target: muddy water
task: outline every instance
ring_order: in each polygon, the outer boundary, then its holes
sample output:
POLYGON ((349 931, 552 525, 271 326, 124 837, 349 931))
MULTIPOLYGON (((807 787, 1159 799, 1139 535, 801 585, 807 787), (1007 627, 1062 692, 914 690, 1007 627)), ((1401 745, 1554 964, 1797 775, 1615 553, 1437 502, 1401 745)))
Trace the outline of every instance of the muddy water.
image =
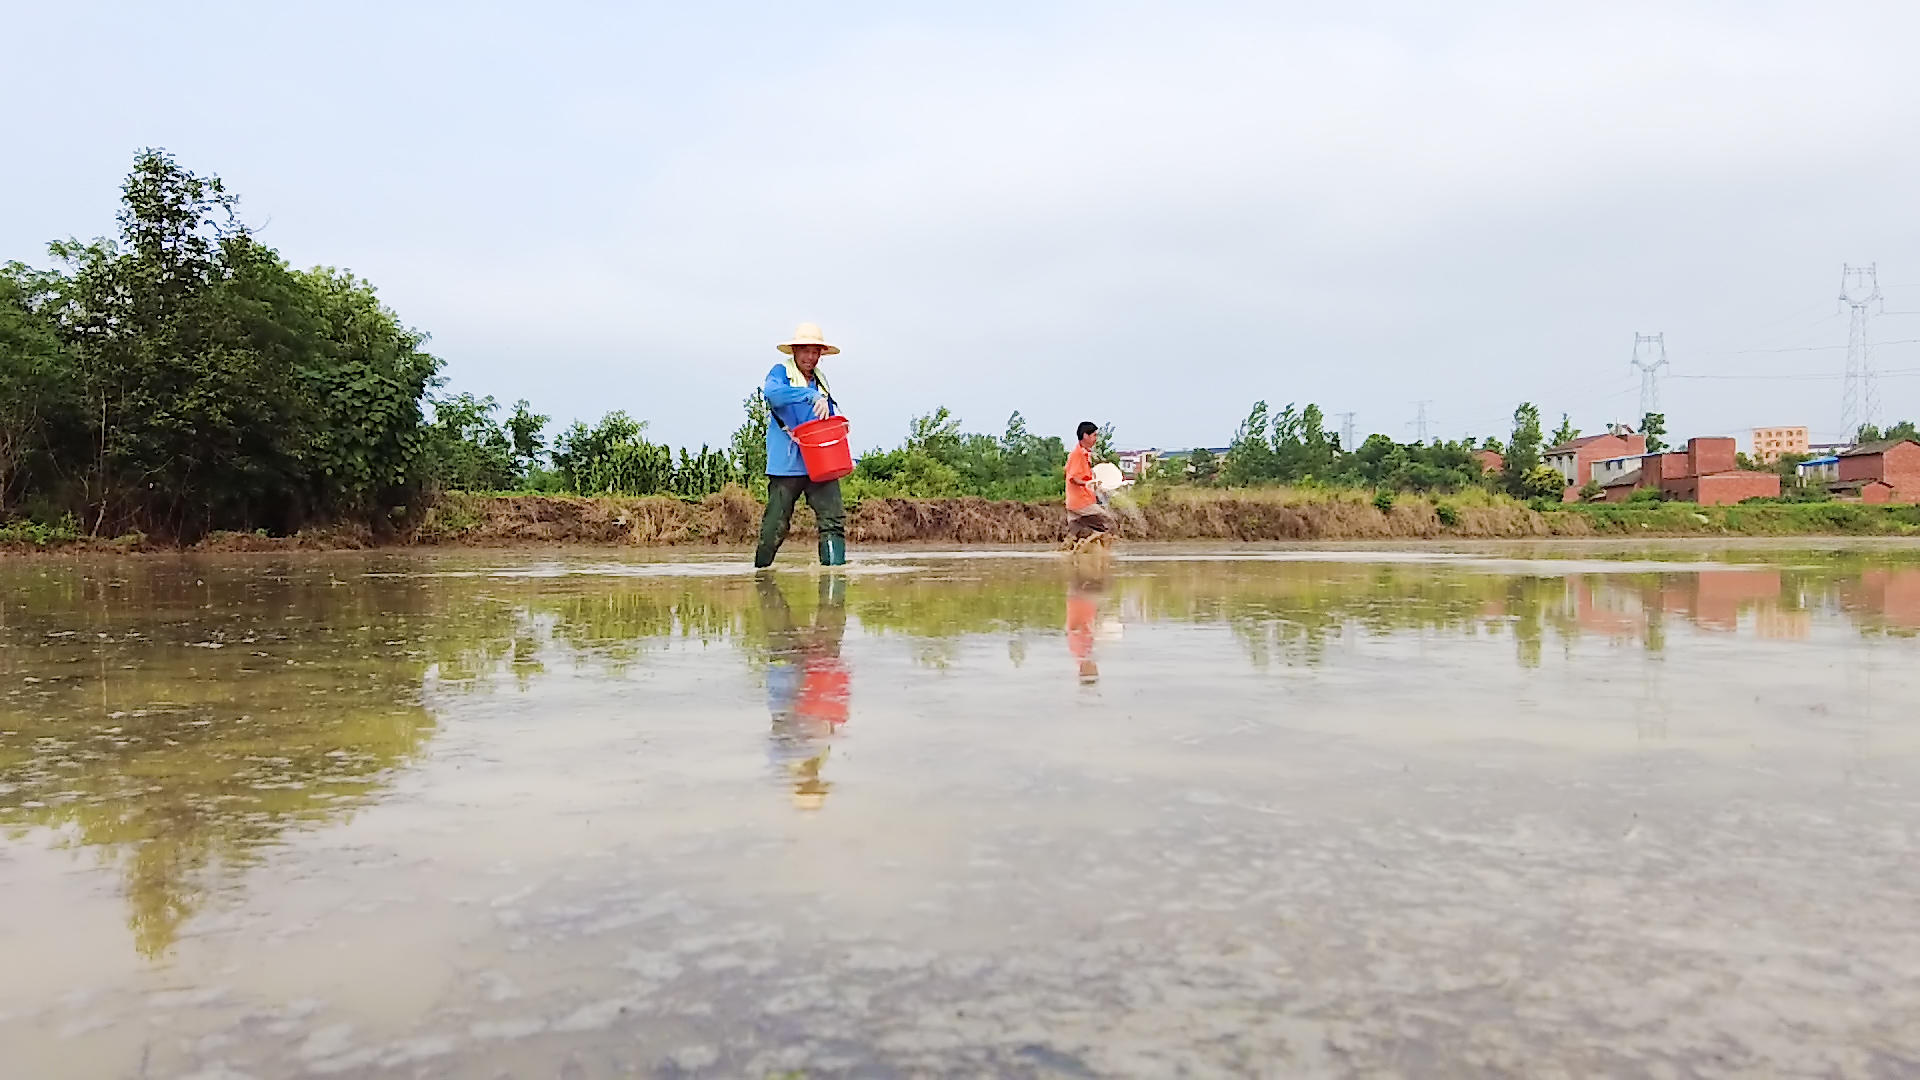
POLYGON ((870 553, 839 575, 793 567, 758 581, 731 560, 494 554, 0 562, 0 1074, 11 1076, 1240 1075, 1914 1075, 1920 1064, 1920 551, 1827 547, 1490 550, 1472 554, 1139 550, 1100 573, 1021 553, 870 553))

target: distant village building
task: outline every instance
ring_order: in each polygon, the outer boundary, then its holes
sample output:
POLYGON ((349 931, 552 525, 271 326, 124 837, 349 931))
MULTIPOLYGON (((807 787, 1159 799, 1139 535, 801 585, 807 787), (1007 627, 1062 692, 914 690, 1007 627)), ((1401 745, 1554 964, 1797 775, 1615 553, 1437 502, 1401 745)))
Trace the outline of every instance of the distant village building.
POLYGON ((1142 478, 1162 456, 1162 452, 1157 448, 1117 451, 1114 457, 1123 477, 1136 481, 1142 478))
POLYGON ((1804 486, 1824 486, 1839 481, 1838 464, 1839 460, 1837 453, 1805 460, 1795 466, 1797 480, 1804 486))
POLYGON ((1845 500, 1851 500, 1874 505, 1885 504, 1894 501, 1894 488, 1885 481, 1877 479, 1863 479, 1850 481, 1837 481, 1826 486, 1830 494, 1845 500))
POLYGON ((1590 478, 1600 482, 1605 502, 1624 502, 1642 488, 1658 488, 1667 498, 1707 505, 1729 505, 1752 497, 1777 497, 1780 492, 1780 477, 1774 473, 1738 469, 1735 438, 1722 436, 1690 438, 1684 451, 1626 455, 1593 463, 1590 478))
POLYGON ((1631 474, 1639 472, 1646 461, 1660 457, 1659 453, 1631 455, 1605 459, 1592 464, 1588 480, 1599 482, 1604 486, 1631 474))
MULTIPOLYGON (((1844 488, 1873 481, 1885 484, 1887 489, 1885 501, 1920 502, 1920 443, 1910 439, 1897 439, 1859 445, 1838 454, 1836 486, 1844 488)), ((1859 494, 1863 501, 1867 501, 1869 493, 1862 489, 1859 494)))
POLYGON ((1773 464, 1786 454, 1806 454, 1810 452, 1808 428, 1804 426, 1756 428, 1752 430, 1752 456, 1755 461, 1764 464, 1773 464))
POLYGON ((1633 433, 1626 425, 1610 425, 1609 433, 1579 438, 1547 449, 1542 455, 1543 463, 1561 473, 1566 482, 1562 501, 1577 502, 1579 489, 1591 479, 1593 463, 1616 458, 1646 454, 1645 435, 1633 433))
POLYGON ((1504 454, 1490 449, 1481 449, 1474 452, 1474 456, 1485 473, 1496 473, 1502 471, 1505 463, 1504 454))
MULTIPOLYGON (((1210 447, 1185 450, 1157 450, 1131 453, 1150 453, 1155 455, 1149 466, 1150 472, 1165 468, 1174 468, 1184 475, 1191 466, 1192 455, 1200 449, 1205 449, 1215 460, 1216 467, 1222 467, 1230 447, 1210 447)), ((1126 465, 1121 463, 1123 475, 1129 475, 1126 470, 1126 465)))

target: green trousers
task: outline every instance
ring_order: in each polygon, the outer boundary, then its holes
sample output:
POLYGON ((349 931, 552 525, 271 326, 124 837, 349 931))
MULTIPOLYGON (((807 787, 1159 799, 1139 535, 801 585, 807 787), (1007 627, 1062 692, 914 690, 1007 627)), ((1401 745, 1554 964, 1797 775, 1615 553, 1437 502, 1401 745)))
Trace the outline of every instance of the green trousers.
POLYGON ((844 511, 839 480, 817 483, 804 476, 769 476, 767 501, 755 557, 755 567, 770 567, 787 534, 795 507, 803 493, 817 520, 819 535, 819 555, 821 564, 831 566, 845 564, 844 511))

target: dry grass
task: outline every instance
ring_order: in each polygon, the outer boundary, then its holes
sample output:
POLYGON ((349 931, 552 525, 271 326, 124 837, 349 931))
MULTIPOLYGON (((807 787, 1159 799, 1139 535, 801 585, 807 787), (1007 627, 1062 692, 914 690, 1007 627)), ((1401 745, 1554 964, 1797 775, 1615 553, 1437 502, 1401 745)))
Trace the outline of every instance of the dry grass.
MULTIPOLYGON (((1120 536, 1131 539, 1276 541, 1415 538, 1449 536, 1482 538, 1584 535, 1591 531, 1583 519, 1541 515, 1509 499, 1477 493, 1437 500, 1406 495, 1384 514, 1371 503, 1371 493, 1339 490, 1273 488, 1244 491, 1162 490, 1136 502, 1119 501, 1120 536), (1449 504, 1454 523, 1442 524, 1439 503, 1449 504)), ((659 497, 638 498, 558 496, 446 496, 413 537, 424 544, 514 545, 531 543, 672 544, 748 544, 756 540, 761 508, 743 489, 733 488, 698 501, 659 497)), ((848 540, 857 543, 1051 544, 1065 538, 1065 515, 1058 503, 1028 503, 966 497, 931 499, 868 498, 848 512, 848 540)), ((796 514, 791 536, 802 541, 814 536, 813 516, 803 505, 796 514)))
MULTIPOLYGON (((1221 490, 1151 489, 1116 504, 1121 538, 1148 540, 1288 541, 1580 537, 1584 536, 1913 534, 1920 531, 1920 508, 1816 504, 1701 508, 1680 504, 1613 505, 1538 512, 1505 496, 1474 490, 1445 496, 1398 495, 1385 513, 1375 506, 1372 492, 1340 489, 1280 488, 1221 490)), ((653 545, 751 545, 756 539, 763 506, 744 490, 734 486, 707 498, 444 495, 412 533, 391 539, 354 525, 308 531, 278 539, 253 533, 215 533, 194 546, 195 550, 220 552, 355 549, 395 542, 424 545, 513 546, 548 544, 653 545)), ((1066 537, 1062 505, 965 498, 915 499, 873 498, 850 508, 847 535, 853 543, 1056 544, 1066 537)), ((143 536, 107 541, 73 537, 54 544, 9 543, 0 534, 0 551, 151 551, 143 536)), ((806 544, 814 535, 814 519, 804 504, 795 514, 791 538, 806 544)))
POLYGON ((1144 525, 1138 536, 1155 540, 1222 539, 1253 541, 1290 540, 1347 540, 1452 537, 1517 538, 1586 534, 1591 531, 1584 520, 1562 520, 1561 515, 1545 516, 1511 499, 1479 491, 1436 497, 1402 495, 1384 513, 1373 505, 1371 492, 1345 489, 1267 488, 1223 491, 1173 489, 1153 493, 1138 506, 1144 525), (1448 507, 1454 522, 1442 523, 1440 506, 1448 507))

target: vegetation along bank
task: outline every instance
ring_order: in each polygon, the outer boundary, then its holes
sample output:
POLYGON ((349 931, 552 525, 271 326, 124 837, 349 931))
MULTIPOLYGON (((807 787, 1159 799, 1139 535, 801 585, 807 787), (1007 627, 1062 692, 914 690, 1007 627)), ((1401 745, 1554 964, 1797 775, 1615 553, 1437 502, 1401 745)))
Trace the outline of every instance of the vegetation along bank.
MULTIPOLYGON (((1358 492, 1268 488, 1243 491, 1155 491, 1121 506, 1121 535, 1135 540, 1252 542, 1699 536, 1863 535, 1920 537, 1920 507, 1840 503, 1764 504, 1706 507, 1677 503, 1572 505, 1544 510, 1498 495, 1380 497, 1358 492)), ((256 551, 355 549, 382 546, 519 546, 555 544, 752 546, 762 505, 743 489, 735 486, 701 498, 445 493, 423 512, 418 529, 382 533, 354 523, 312 528, 279 537, 265 532, 214 531, 188 545, 160 542, 138 533, 112 539, 88 537, 77 530, 18 524, 0 527, 0 551, 129 552, 169 550, 256 551)), ((848 536, 857 543, 1052 544, 1064 538, 1064 517, 1058 503, 958 497, 919 499, 873 496, 849 507, 848 536)), ((794 520, 796 536, 810 536, 812 519, 803 507, 794 520)))

